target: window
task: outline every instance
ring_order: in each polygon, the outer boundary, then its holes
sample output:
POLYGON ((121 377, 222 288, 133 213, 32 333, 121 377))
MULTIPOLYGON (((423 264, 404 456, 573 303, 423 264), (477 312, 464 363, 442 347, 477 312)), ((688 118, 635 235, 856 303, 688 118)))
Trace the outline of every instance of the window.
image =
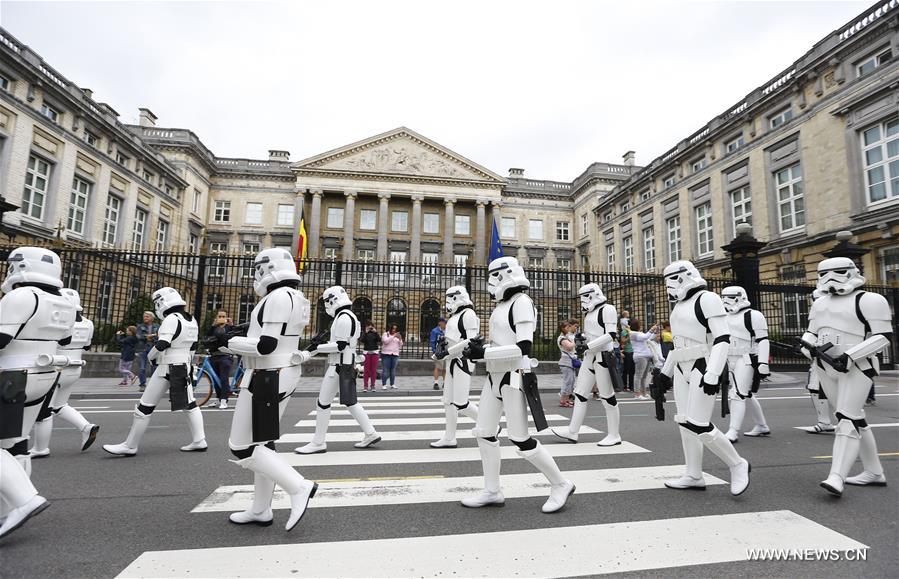
POLYGON ((38 157, 32 155, 29 158, 22 201, 21 213, 39 220, 43 218, 43 213, 50 175, 50 164, 38 157))
POLYGON ((455 215, 455 228, 454 230, 456 235, 470 235, 470 216, 466 215, 455 215))
POLYGON ((175 193, 174 188, 167 184, 163 185, 163 189, 166 195, 173 198, 175 197, 175 193))
POLYGON ((582 253, 580 256, 580 261, 581 269, 587 271, 585 270, 589 270, 590 266, 589 261, 589 255, 586 253, 582 253))
POLYGON ((892 57, 891 48, 886 48, 875 53, 863 59, 856 64, 856 68, 858 76, 863 76, 871 72, 889 62, 892 57))
POLYGON ((67 228, 70 231, 79 235, 84 235, 84 224, 86 217, 88 201, 92 184, 75 176, 70 194, 70 200, 68 213, 67 228))
POLYGON ((631 205, 630 204, 630 200, 627 200, 620 204, 619 209, 619 214, 623 214, 630 210, 631 205))
POLYGON ((144 170, 143 172, 142 170, 142 178, 149 183, 152 184, 153 182, 154 175, 148 171, 144 170))
POLYGON ((607 270, 615 270, 615 249, 614 244, 610 244, 606 246, 607 264, 607 270))
POLYGON ((239 298, 238 316, 237 323, 242 324, 248 322, 253 309, 255 305, 256 297, 254 294, 241 294, 239 298))
POLYGON ((206 300, 206 306, 205 310, 208 312, 216 312, 223 307, 222 294, 218 293, 208 293, 206 300))
POLYGON ((245 224, 256 225, 262 225, 262 211, 263 207, 262 203, 251 202, 246 204, 245 219, 245 224))
POLYGON ((610 222, 612 219, 613 215, 611 211, 607 211, 603 216, 603 223, 610 222))
MULTIPOLYGON (((226 271, 226 260, 223 258, 216 258, 214 257, 209 260, 209 274, 210 278, 214 278, 223 279, 226 271)), ((227 252, 227 243, 221 242, 215 242, 209 244, 210 252, 213 256, 218 255, 225 255, 227 252)))
POLYGON ((375 230, 377 226, 377 210, 369 209, 360 209, 360 230, 375 230))
POLYGON ((399 332, 408 338, 406 333, 407 317, 407 307, 405 301, 401 298, 396 297, 389 300, 387 304, 386 313, 386 328, 396 325, 399 332))
POLYGON ((359 249, 357 252, 358 259, 363 262, 374 261, 375 255, 375 251, 371 249, 359 249))
POLYGON ((421 254, 422 263, 426 265, 422 269, 422 284, 429 285, 434 284, 438 281, 437 276, 437 268, 432 265, 437 264, 439 260, 439 254, 437 253, 426 252, 421 254))
POLYGON ((793 116, 792 111, 790 107, 786 107, 773 115, 769 117, 769 125, 771 129, 775 129, 790 121, 793 116))
POLYGON ((584 237, 588 235, 588 213, 581 214, 581 237, 584 237))
POLYGON ((440 215, 437 213, 424 213, 423 220, 423 232, 426 234, 440 234, 440 215))
POLYGON ((130 159, 130 158, 123 154, 119 152, 117 152, 116 157, 116 162, 123 166, 127 168, 129 167, 130 159))
POLYGON ((89 131, 85 130, 84 132, 83 139, 85 143, 92 147, 98 147, 99 143, 99 138, 94 134, 89 131))
POLYGON ((899 281, 899 247, 884 248, 881 253, 882 263, 882 280, 884 283, 891 284, 899 281))
POLYGON ((516 217, 501 217, 501 236, 504 238, 514 239, 516 236, 516 217))
POLYGON ((67 261, 64 262, 63 273, 63 281, 64 287, 73 289, 80 292, 80 278, 82 271, 82 263, 78 261, 67 261))
POLYGON ((544 240, 543 224, 544 226, 543 220, 542 220, 529 219, 528 224, 528 240, 544 240))
POLYGON ((155 247, 155 251, 163 251, 166 247, 169 224, 166 220, 159 219, 156 234, 155 247))
POLYGON ((193 192, 192 213, 199 215, 200 214, 200 210, 202 195, 201 191, 194 189, 193 192))
POLYGON ((714 253, 714 246, 711 207, 710 203, 705 203, 695 208, 698 251, 700 257, 714 253))
POLYGON ((681 233, 679 217, 672 217, 666 221, 667 227, 668 249, 669 261, 676 261, 681 259, 681 233))
POLYGON ((408 229, 408 211, 391 211, 391 232, 406 232, 408 229))
POLYGON ((421 303, 419 320, 420 318, 418 339, 422 342, 429 342, 430 332, 437 325, 441 315, 442 306, 436 299, 428 299, 421 303))
POLYGON ((732 207, 732 211, 734 232, 736 232, 736 225, 740 223, 745 223, 752 224, 752 219, 751 198, 749 186, 745 186, 730 192, 732 207))
POLYGON ((664 178, 663 183, 664 188, 669 188, 675 185, 675 174, 673 173, 671 174, 664 178))
POLYGON ((60 114, 58 110, 51 106, 46 103, 43 103, 40 110, 41 114, 50 120, 54 122, 58 122, 60 114))
POLYGON ((214 215, 213 220, 216 222, 230 222, 230 201, 218 200, 214 202, 214 215))
POLYGON ((327 211, 327 228, 342 228, 344 225, 344 209, 339 207, 329 207, 327 211))
POLYGON ((651 195, 651 193, 649 189, 647 189, 640 194, 640 199, 641 201, 645 201, 649 199, 651 195))
POLYGON ((801 165, 797 163, 776 173, 776 180, 778 204, 778 214, 781 232, 789 231, 804 226, 805 222, 801 165))
POLYGON ((276 224, 279 226, 292 226, 294 221, 294 205, 290 204, 278 204, 276 224))
POLYGON ((359 249, 357 252, 357 259, 361 262, 358 266, 359 276, 358 278, 360 282, 370 282, 374 280, 375 266, 368 263, 375 260, 375 250, 371 249, 359 249))
POLYGON ((260 244, 255 242, 246 242, 242 244, 242 251, 246 258, 242 260, 244 266, 242 270, 242 277, 245 279, 253 279, 255 275, 254 259, 255 255, 259 252, 260 244))
POLYGON ((10 81, 7 77, 0 75, 0 90, 6 91, 9 90, 10 82, 10 81))
POLYGON ((188 246, 189 252, 193 255, 197 255, 199 248, 199 238, 195 233, 190 233, 188 240, 188 246))
POLYGON ((633 240, 632 236, 628 236, 623 239, 623 251, 625 272, 632 273, 634 270, 634 263, 633 240))
POLYGON ((389 257, 391 264, 389 269, 390 273, 389 278, 391 282, 403 282, 405 279, 405 274, 406 268, 405 264, 407 255, 405 251, 391 251, 389 257))
MULTIPOLYGON (((529 275, 531 286, 534 290, 544 290, 544 272, 532 271, 529 275)), ((541 269, 544 267, 544 259, 541 257, 531 257, 529 260, 529 267, 534 270, 541 269)))
POLYGON ((571 290, 571 274, 569 273, 571 269, 571 259, 565 258, 557 258, 556 262, 557 268, 556 278, 557 282, 557 290, 566 292, 571 290))
POLYGON ((569 222, 565 221, 556 222, 556 237, 557 241, 570 241, 569 228, 569 222))
POLYGON ((453 283, 459 285, 464 284, 466 272, 468 256, 467 254, 454 254, 453 260, 455 267, 453 272, 454 276, 453 283))
POLYGON ((862 134, 862 145, 865 169, 865 183, 868 203, 876 203, 891 198, 899 197, 899 120, 895 118, 865 130, 862 134))
POLYGON ((104 217, 104 224, 102 238, 103 244, 112 245, 116 244, 117 229, 122 202, 119 198, 109 193, 107 200, 104 217))
POLYGON ((643 258, 644 268, 647 270, 655 270, 655 252, 654 229, 653 227, 643 228, 642 236, 643 234, 643 258))
POLYGON ((725 149, 726 153, 731 153, 735 151, 744 146, 745 142, 743 135, 737 137, 725 143, 725 149))
POLYGON ((808 315, 810 296, 804 293, 791 293, 783 293, 783 306, 784 315, 783 319, 784 331, 798 333, 807 329, 808 325, 808 315))
POLYGON ((700 171, 706 167, 706 161, 705 157, 701 157, 691 162, 691 172, 696 173, 700 171))
POLYGON ((337 259, 337 248, 333 247, 327 247, 323 249, 323 259, 327 260, 332 261, 337 259))
POLYGON ((101 275, 97 306, 97 316, 99 320, 105 323, 109 323, 111 319, 112 300, 114 285, 114 272, 110 270, 104 270, 101 275))
POLYGON ((135 212, 134 225, 133 225, 131 245, 132 250, 138 250, 143 249, 145 237, 148 212, 139 208, 135 212))
POLYGON ((131 276, 131 282, 128 294, 128 304, 133 303, 138 297, 141 293, 142 279, 139 275, 131 276))

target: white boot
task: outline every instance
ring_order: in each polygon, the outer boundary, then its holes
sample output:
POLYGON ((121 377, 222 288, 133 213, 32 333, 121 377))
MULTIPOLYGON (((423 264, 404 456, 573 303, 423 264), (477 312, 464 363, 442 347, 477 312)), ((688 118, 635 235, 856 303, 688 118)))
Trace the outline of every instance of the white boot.
POLYGON ((752 396, 746 400, 750 411, 750 416, 755 425, 752 430, 744 433, 745 436, 750 437, 756 437, 767 436, 770 434, 770 430, 767 425, 765 417, 760 404, 756 396, 752 396))
POLYGON ((251 457, 236 462, 242 466, 267 477, 283 489, 290 496, 291 504, 291 512, 285 528, 288 532, 298 523, 304 514, 310 499, 314 496, 319 484, 305 479, 275 452, 264 446, 256 446, 251 457))
POLYGON ((136 455, 141 440, 149 424, 150 419, 150 415, 146 415, 135 409, 132 426, 126 439, 123 443, 115 445, 103 445, 103 449, 109 453, 122 456, 132 456, 136 455))
POLYGON ((501 491, 499 478, 501 459, 501 453, 499 441, 492 442, 479 438, 477 440, 481 455, 485 482, 485 489, 477 496, 464 498, 461 502, 464 507, 475 508, 489 506, 502 506, 505 500, 501 491))
POLYGON ((10 533, 21 526, 30 518, 45 509, 49 504, 46 499, 37 494, 36 490, 21 463, 6 450, 0 450, 0 492, 7 510, 0 529, 0 538, 10 533))
POLYGON ((746 400, 738 397, 734 397, 729 400, 730 410, 730 419, 729 428, 726 434, 727 439, 734 443, 738 441, 741 428, 744 420, 746 409, 746 400))
POLYGON ((816 392, 811 394, 817 417, 817 423, 811 432, 816 434, 834 432, 835 428, 831 417, 830 406, 827 399, 821 399, 816 392))
POLYGON ((88 422, 81 413, 67 404, 57 411, 56 415, 60 418, 68 422, 81 432, 82 442, 81 452, 86 450, 95 442, 97 434, 99 430, 99 426, 88 422))
POLYGON ((274 481, 266 476, 259 473, 254 473, 254 488, 253 503, 250 509, 240 512, 232 513, 229 517, 230 522, 237 524, 253 524, 261 526, 270 526, 273 522, 273 513, 271 508, 271 504, 275 485, 274 481))
POLYGON ((429 443, 432 448, 457 448, 456 433, 459 409, 453 404, 445 404, 446 429, 444 434, 439 440, 429 443))
POLYGON ((331 407, 323 408, 317 405, 316 408, 316 426, 312 441, 301 447, 295 448, 295 452, 299 454, 310 454, 323 453, 327 451, 327 447, 325 441, 331 414, 331 407))
POLYGON ((846 478, 844 483, 859 486, 886 486, 887 484, 881 463, 878 455, 876 442, 870 426, 861 429, 860 434, 860 438, 859 453, 863 467, 863 471, 858 475, 846 478))
POLYGON ((844 419, 837 424, 832 454, 832 464, 829 476, 819 485, 832 494, 838 497, 842 495, 845 480, 860 451, 860 440, 861 436, 850 420, 844 419))
POLYGON ((599 446, 613 446, 621 444, 621 440, 619 428, 620 424, 620 410, 618 405, 611 405, 603 398, 602 403, 606 413, 608 435, 596 444, 599 446))
POLYGON ((550 496, 541 508, 542 512, 547 513, 556 512, 563 508, 568 498, 575 490, 575 485, 564 477, 553 458, 541 444, 537 441, 537 447, 527 451, 517 450, 517 454, 527 460, 541 472, 547 478, 551 485, 550 496))
POLYGON ((685 474, 678 478, 665 481, 664 485, 668 488, 683 490, 705 490, 706 486, 702 471, 703 444, 695 434, 678 425, 685 461, 685 474))
POLYGON ((354 445, 358 448, 365 448, 381 440, 380 437, 376 432, 367 414, 361 404, 358 403, 346 408, 351 415, 356 420, 365 436, 362 442, 354 445), (370 440, 367 444, 363 444, 366 440, 370 440))
POLYGON ((34 444, 29 453, 31 457, 36 458, 46 457, 50 454, 49 445, 52 431, 53 419, 52 415, 44 420, 35 422, 34 427, 33 436, 34 444))
POLYGON ((180 448, 182 452, 205 452, 208 447, 205 438, 205 433, 201 410, 197 407, 187 410, 188 421, 192 439, 191 443, 180 448))
POLYGON ((749 462, 740 457, 729 440, 716 427, 713 430, 699 435, 700 441, 722 460, 730 468, 731 476, 731 494, 736 497, 745 492, 749 485, 749 473, 751 469, 749 462))
POLYGON ((572 443, 577 443, 579 436, 579 430, 583 423, 587 409, 587 400, 583 401, 576 396, 574 407, 572 411, 572 416, 568 428, 551 428, 552 432, 557 436, 572 443))

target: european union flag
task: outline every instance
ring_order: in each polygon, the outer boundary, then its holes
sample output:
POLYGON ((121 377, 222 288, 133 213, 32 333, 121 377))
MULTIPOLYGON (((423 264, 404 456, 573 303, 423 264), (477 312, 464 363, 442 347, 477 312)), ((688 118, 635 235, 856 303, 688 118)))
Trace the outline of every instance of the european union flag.
POLYGON ((493 223, 493 230, 489 253, 489 262, 504 256, 503 248, 501 242, 496 221, 494 218, 493 223))

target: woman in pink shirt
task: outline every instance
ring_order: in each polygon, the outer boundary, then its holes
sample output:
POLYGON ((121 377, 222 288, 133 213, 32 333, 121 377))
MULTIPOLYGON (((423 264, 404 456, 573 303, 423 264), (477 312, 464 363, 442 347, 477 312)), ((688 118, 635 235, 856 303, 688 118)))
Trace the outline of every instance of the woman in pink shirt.
POLYGON ((392 325, 389 329, 382 337, 381 351, 382 371, 382 390, 387 390, 387 384, 389 379, 391 389, 398 389, 395 384, 396 374, 396 368, 400 351, 404 343, 396 325, 392 325))

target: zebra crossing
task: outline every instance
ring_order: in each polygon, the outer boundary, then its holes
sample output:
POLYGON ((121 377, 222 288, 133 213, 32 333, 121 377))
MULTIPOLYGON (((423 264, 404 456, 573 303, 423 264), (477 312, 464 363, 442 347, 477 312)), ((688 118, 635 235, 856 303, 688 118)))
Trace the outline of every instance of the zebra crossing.
MULTIPOLYGON (((292 452, 293 445, 311 440, 315 417, 314 410, 283 433, 276 450, 306 477, 319 482, 320 487, 301 526, 309 526, 310 532, 287 537, 293 544, 268 544, 269 531, 260 532, 257 545, 144 552, 121 572, 121 577, 244 576, 389 577, 453 575, 462 577, 497 576, 543 577, 589 575, 658 569, 747 560, 746 537, 753 537, 752 548, 854 550, 867 546, 824 525, 788 510, 763 510, 709 516, 697 500, 697 515, 619 522, 545 528, 541 521, 564 522, 565 514, 533 517, 531 528, 502 531, 469 527, 470 532, 453 533, 439 527, 422 529, 415 536, 375 539, 319 541, 314 528, 317 512, 352 526, 355 508, 382 509, 423 507, 453 509, 461 498, 481 491, 480 454, 464 420, 460 416, 459 449, 432 449, 426 442, 440 438, 443 408, 439 396, 385 396, 362 400, 383 438, 377 449, 351 449, 362 436, 354 420, 332 419, 328 453, 302 456, 292 452), (591 546, 559 565, 558 553, 576 536, 579 544, 591 546), (650 551, 640 545, 654 545, 650 551)), ((580 444, 556 444, 549 430, 538 433, 565 473, 577 486, 575 498, 600 501, 630 492, 665 493, 663 481, 683 473, 679 455, 669 464, 646 466, 632 459, 654 451, 630 442, 611 447, 596 446, 601 430, 585 427, 580 444), (582 459, 577 469, 567 468, 565 461, 582 459)), ((522 507, 521 501, 548 496, 549 485, 543 476, 529 468, 515 468, 522 460, 503 439, 503 488, 507 508, 486 513, 464 509, 452 510, 453 518, 481 522, 486 515, 499 519, 522 507)), ((214 489, 191 510, 191 517, 218 516, 248 508, 252 500, 252 484, 229 484, 214 489)), ((273 504, 277 525, 290 505, 288 496, 276 488, 273 504)), ((728 481, 705 473, 709 493, 726 492, 728 481)), ((566 424, 568 417, 556 414, 548 416, 551 427, 566 424)), ((335 406, 332 416, 342 415, 335 406)))

